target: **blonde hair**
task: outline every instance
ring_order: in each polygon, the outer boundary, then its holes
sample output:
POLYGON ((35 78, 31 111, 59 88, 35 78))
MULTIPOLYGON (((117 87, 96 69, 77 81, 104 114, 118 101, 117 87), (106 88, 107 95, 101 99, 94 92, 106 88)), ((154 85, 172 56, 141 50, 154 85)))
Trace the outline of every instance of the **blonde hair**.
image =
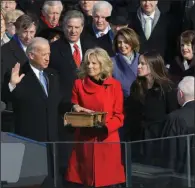
POLYGON ((16 9, 15 10, 7 12, 6 17, 5 15, 5 20, 6 24, 11 22, 14 23, 16 22, 17 18, 23 15, 25 13, 20 10, 16 9))
POLYGON ((110 76, 112 75, 113 67, 113 65, 111 59, 108 54, 104 49, 96 47, 96 48, 91 49, 87 50, 84 57, 84 61, 81 65, 80 70, 78 74, 79 78, 83 79, 84 78, 88 75, 87 70, 87 65, 91 58, 95 58, 99 63, 101 68, 100 79, 100 80, 104 80, 110 76))

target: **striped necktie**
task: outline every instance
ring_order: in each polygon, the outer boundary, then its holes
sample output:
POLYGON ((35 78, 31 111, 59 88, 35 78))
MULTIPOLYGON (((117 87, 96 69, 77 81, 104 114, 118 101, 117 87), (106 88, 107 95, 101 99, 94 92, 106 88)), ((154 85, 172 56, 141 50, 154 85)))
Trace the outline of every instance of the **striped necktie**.
POLYGON ((43 71, 40 71, 39 74, 39 78, 40 82, 42 85, 44 89, 46 95, 48 96, 47 86, 47 82, 45 77, 43 71))
POLYGON ((73 58, 78 68, 80 65, 81 61, 81 57, 78 45, 77 44, 73 44, 75 45, 73 46, 75 50, 74 49, 73 58))

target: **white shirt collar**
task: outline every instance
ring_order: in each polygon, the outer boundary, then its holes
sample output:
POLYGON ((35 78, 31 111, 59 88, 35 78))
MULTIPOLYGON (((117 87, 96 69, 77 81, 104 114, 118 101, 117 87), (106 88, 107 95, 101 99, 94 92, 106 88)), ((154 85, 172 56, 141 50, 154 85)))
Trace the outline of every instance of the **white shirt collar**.
POLYGON ((142 14, 145 20, 147 18, 152 18, 150 19, 154 20, 155 12, 155 10, 151 15, 147 16, 149 15, 146 15, 143 11, 142 14))
POLYGON ((96 36, 97 38, 101 37, 102 32, 103 34, 107 34, 111 28, 109 24, 104 31, 96 31, 96 36))
POLYGON ((31 64, 30 65, 30 66, 33 71, 39 80, 39 74, 40 70, 36 68, 31 64))
MULTIPOLYGON (((81 45, 80 38, 76 43, 79 49, 81 49, 81 45)), ((69 42, 69 43, 72 49, 73 48, 74 50, 74 47, 73 47, 75 43, 73 42, 69 42)))
POLYGON ((27 46, 26 46, 20 41, 22 47, 25 53, 26 53, 27 46))
POLYGON ((189 100, 185 102, 182 106, 183 107, 189 102, 194 101, 194 99, 190 100, 189 100))
MULTIPOLYGON (((78 47, 80 52, 81 59, 82 61, 82 50, 80 38, 76 43, 78 47)), ((71 42, 69 42, 69 43, 71 47, 72 54, 73 54, 75 50, 74 47, 73 47, 75 43, 71 42)))

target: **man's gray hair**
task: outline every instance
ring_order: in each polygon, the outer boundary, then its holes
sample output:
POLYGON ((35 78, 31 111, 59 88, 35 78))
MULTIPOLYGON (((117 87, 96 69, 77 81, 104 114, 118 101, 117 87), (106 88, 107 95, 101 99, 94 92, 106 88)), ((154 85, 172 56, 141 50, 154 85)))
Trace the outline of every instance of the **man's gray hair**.
POLYGON ((73 18, 77 18, 81 19, 83 27, 84 25, 84 17, 83 13, 77 10, 71 10, 67 12, 64 17, 63 22, 63 26, 64 28, 67 23, 68 21, 69 20, 73 18))
POLYGON ((194 93, 195 95, 194 90, 195 78, 192 76, 187 76, 183 78, 178 85, 178 89, 182 91, 184 95, 184 97, 188 99, 191 98, 189 99, 193 99, 195 98, 194 93))
POLYGON ((49 46, 49 41, 47 39, 40 37, 37 37, 33 38, 29 45, 27 47, 26 53, 28 57, 28 55, 31 51, 32 52, 36 51, 36 48, 40 45, 44 44, 48 44, 49 46))
POLYGON ((48 1, 46 0, 43 5, 42 9, 46 14, 48 12, 48 8, 52 6, 59 6, 61 12, 63 10, 63 6, 61 1, 60 0, 52 1, 48 1))
POLYGON ((93 15, 95 15, 95 13, 102 10, 107 9, 110 11, 110 16, 112 11, 112 6, 109 2, 105 1, 100 1, 96 3, 95 3, 93 7, 92 14, 93 15))

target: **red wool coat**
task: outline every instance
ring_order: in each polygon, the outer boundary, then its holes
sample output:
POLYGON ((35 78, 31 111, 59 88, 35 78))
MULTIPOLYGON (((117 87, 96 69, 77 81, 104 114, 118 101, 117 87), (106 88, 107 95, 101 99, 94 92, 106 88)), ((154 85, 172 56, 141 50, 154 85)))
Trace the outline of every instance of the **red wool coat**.
POLYGON ((76 80, 73 88, 72 95, 72 103, 77 104, 88 109, 96 111, 101 111, 108 112, 106 119, 106 125, 108 129, 108 135, 97 135, 94 131, 89 128, 85 131, 81 128, 76 130, 75 135, 75 141, 88 142, 91 143, 87 143, 75 144, 72 154, 70 158, 68 169, 65 178, 68 181, 85 185, 98 187, 111 185, 115 184, 124 183, 125 179, 124 168, 121 161, 121 151, 118 130, 123 124, 124 115, 123 114, 123 96, 121 86, 118 81, 111 77, 104 81, 103 85, 99 85, 90 80, 91 79, 87 77, 82 80, 80 79, 76 80))

